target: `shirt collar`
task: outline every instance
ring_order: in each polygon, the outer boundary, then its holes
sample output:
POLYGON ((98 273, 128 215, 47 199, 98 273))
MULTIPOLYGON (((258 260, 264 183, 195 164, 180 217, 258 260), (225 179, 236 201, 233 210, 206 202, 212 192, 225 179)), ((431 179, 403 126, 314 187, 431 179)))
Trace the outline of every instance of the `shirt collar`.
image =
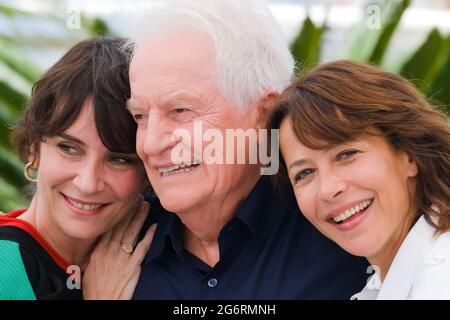
POLYGON ((270 213, 274 210, 278 210, 281 208, 271 208, 269 204, 273 203, 272 198, 276 195, 270 178, 266 176, 262 176, 250 193, 236 212, 235 218, 241 220, 247 227, 257 243, 261 243, 268 239, 270 233, 273 229, 274 224, 279 217, 277 217, 278 211, 275 215, 270 213))
MULTIPOLYGON (((367 280, 367 284, 366 285, 361 292, 358 293, 353 295, 350 299, 351 300, 376 300, 380 289, 382 284, 379 272, 380 271, 376 268, 372 267, 374 272, 374 274, 367 280)), ((369 272, 370 271, 369 267, 367 271, 369 272)))
MULTIPOLYGON (((283 212, 287 211, 273 205, 274 204, 280 205, 281 201, 272 201, 272 197, 278 196, 274 190, 271 180, 268 176, 262 176, 238 209, 233 219, 237 219, 243 222, 250 232, 256 242, 261 243, 267 239, 272 231, 276 221, 280 219, 283 212), (272 206, 266 206, 270 202, 272 206)), ((158 224, 154 238, 150 249, 145 261, 147 263, 159 256, 163 251, 166 246, 168 241, 170 241, 175 251, 179 254, 182 249, 183 242, 182 239, 182 223, 176 214, 167 211, 163 208, 155 195, 150 198, 151 208, 151 214, 157 215, 158 224)))
POLYGON ((429 251, 432 245, 434 232, 434 229, 425 219, 422 215, 410 231, 400 247, 390 267, 383 283, 381 281, 377 268, 374 268, 375 272, 369 279, 364 289, 360 292, 354 295, 351 299, 359 299, 402 300, 408 298, 410 292, 412 288, 425 256, 429 251))
POLYGON ((421 216, 409 233, 398 251, 389 269, 379 293, 378 298, 387 300, 394 299, 407 299, 416 279, 426 255, 431 249, 434 239, 434 233, 435 229, 425 220, 424 216, 421 216))
MULTIPOLYGON (((182 225, 178 218, 175 214, 165 210, 160 203, 154 191, 147 200, 150 202, 150 210, 149 219, 157 223, 156 231, 149 251, 144 261, 146 264, 160 255, 163 251, 169 240, 174 244, 173 247, 176 248, 180 246, 181 242, 181 227, 182 225)), ((146 225, 150 226, 151 222, 146 225)))

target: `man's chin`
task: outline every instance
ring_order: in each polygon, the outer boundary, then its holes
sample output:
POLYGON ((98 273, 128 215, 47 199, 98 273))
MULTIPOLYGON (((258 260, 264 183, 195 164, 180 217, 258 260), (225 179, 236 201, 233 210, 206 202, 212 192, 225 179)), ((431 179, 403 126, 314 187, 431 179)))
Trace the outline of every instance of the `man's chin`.
POLYGON ((177 214, 181 214, 181 213, 189 211, 192 207, 186 206, 186 204, 178 203, 169 202, 165 203, 166 202, 161 201, 161 206, 162 204, 163 208, 169 212, 177 214))
POLYGON ((192 196, 190 196, 190 197, 185 194, 181 195, 180 194, 176 195, 168 195, 161 194, 161 197, 157 194, 161 204, 165 210, 175 213, 181 213, 186 212, 195 207, 195 202, 192 196))

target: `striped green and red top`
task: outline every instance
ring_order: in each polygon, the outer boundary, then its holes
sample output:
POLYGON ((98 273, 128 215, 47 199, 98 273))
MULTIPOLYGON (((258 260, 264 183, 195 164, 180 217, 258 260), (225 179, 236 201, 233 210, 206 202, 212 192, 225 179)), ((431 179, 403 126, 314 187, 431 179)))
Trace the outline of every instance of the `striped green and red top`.
POLYGON ((0 300, 29 300, 62 299, 82 299, 82 293, 80 289, 70 289, 67 283, 70 275, 66 272, 69 265, 50 245, 31 224, 18 218, 26 210, 23 209, 0 215, 0 300))

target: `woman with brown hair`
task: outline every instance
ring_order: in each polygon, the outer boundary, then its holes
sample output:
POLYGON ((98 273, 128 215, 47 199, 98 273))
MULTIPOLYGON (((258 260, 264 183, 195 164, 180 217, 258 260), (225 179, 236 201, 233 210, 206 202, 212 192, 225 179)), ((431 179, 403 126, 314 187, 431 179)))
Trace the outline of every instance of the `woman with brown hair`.
POLYGON ((31 100, 14 134, 14 141, 21 159, 26 163, 24 172, 27 179, 37 187, 29 208, 14 211, 0 217, 0 299, 77 299, 93 297, 127 299, 131 297, 139 275, 141 262, 150 244, 154 229, 150 228, 144 239, 135 246, 139 231, 147 215, 148 207, 140 195, 148 185, 143 164, 136 155, 135 144, 136 123, 126 109, 126 102, 130 94, 128 79, 129 52, 121 49, 126 40, 115 38, 96 38, 81 42, 68 51, 34 86, 31 100), (101 257, 114 256, 113 271, 100 287, 102 295, 98 294, 99 279, 96 264, 88 266, 93 250, 99 262, 101 257), (83 273, 83 291, 92 283, 94 290, 90 296, 81 290, 81 273, 83 273))
POLYGON ((376 67, 352 61, 336 61, 319 66, 292 84, 283 94, 269 121, 271 129, 280 129, 280 145, 282 160, 279 179, 292 184, 298 205, 307 219, 324 234, 351 254, 367 257, 375 272, 364 289, 352 298, 357 299, 450 299, 450 129, 447 116, 430 105, 409 82, 396 75, 382 71, 376 67))

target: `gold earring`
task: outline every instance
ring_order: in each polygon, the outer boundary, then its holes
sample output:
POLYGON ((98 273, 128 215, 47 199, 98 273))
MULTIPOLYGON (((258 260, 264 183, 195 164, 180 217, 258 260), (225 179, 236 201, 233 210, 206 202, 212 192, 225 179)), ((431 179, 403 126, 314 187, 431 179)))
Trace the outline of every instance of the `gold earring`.
POLYGON ((25 166, 24 171, 24 175, 27 180, 31 183, 35 184, 39 181, 36 179, 32 178, 32 176, 30 174, 30 169, 32 165, 32 162, 28 162, 25 166))

